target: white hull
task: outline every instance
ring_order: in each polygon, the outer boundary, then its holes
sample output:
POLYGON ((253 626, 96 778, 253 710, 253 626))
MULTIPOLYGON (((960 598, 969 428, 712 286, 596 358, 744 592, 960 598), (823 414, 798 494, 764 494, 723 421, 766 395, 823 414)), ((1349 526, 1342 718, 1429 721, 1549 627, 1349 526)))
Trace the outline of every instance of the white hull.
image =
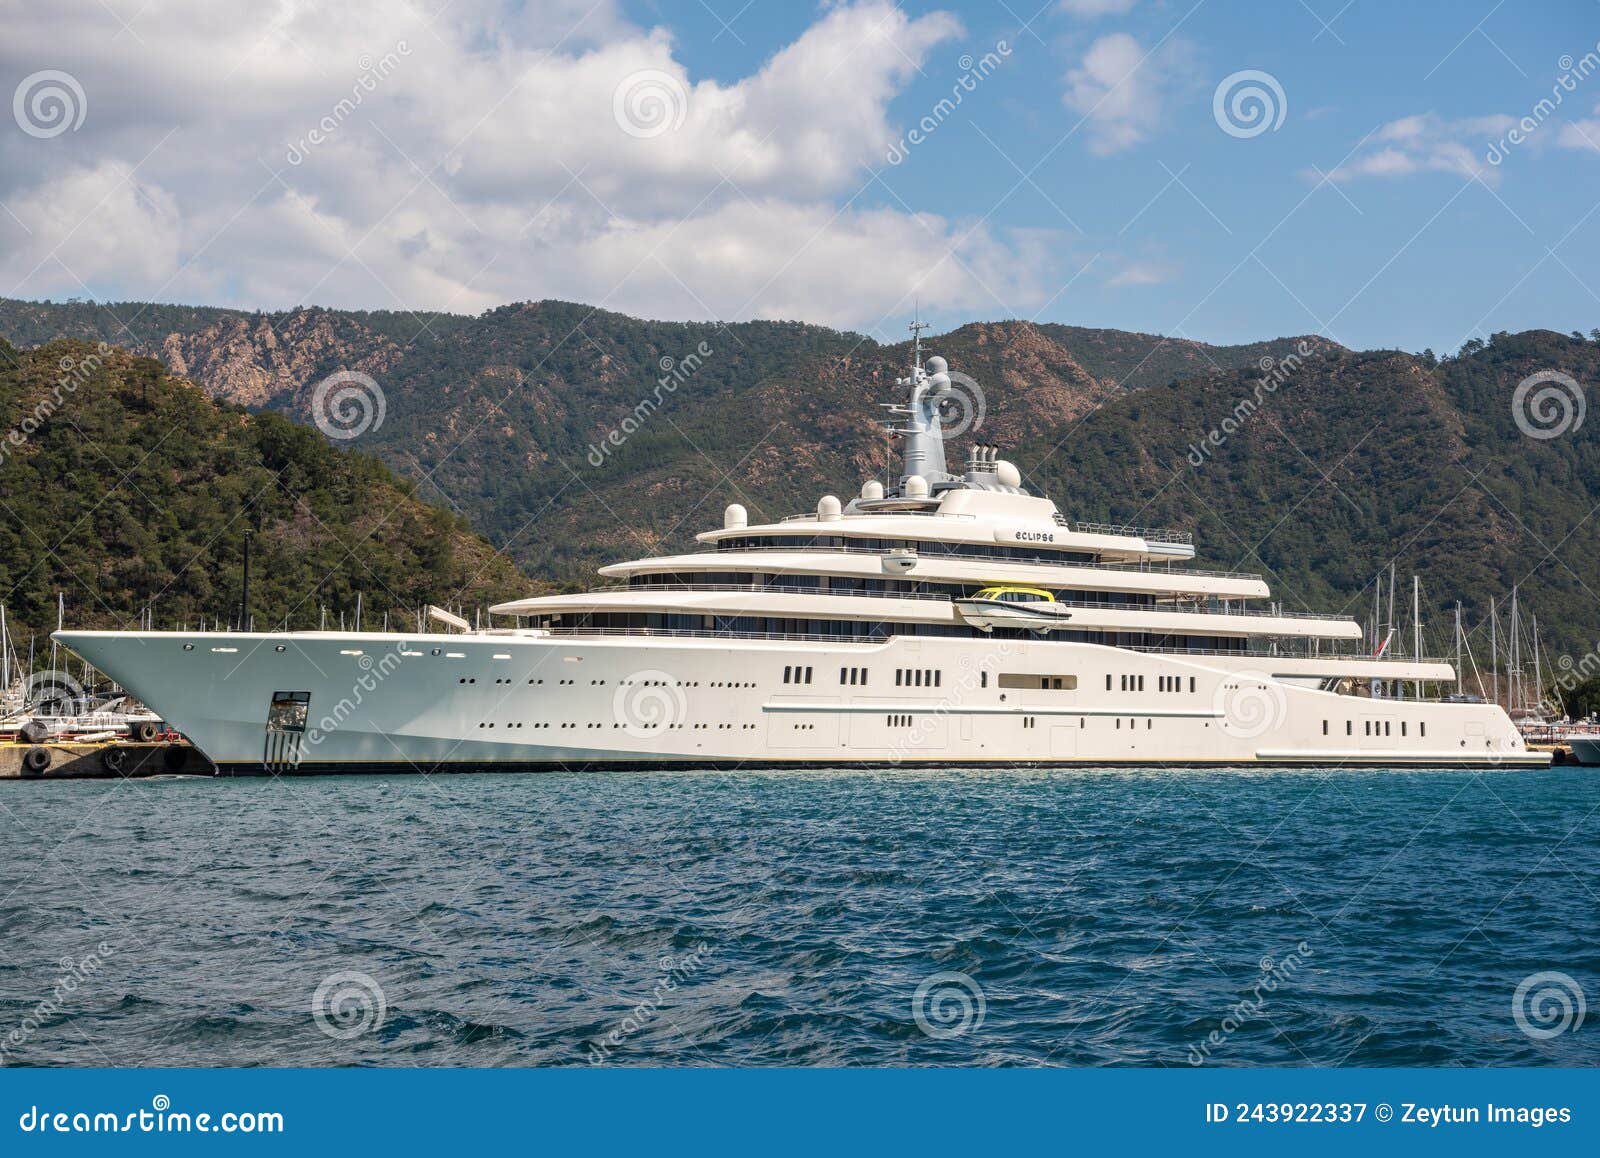
POLYGON ((302 633, 65 632, 58 638, 175 724, 224 772, 504 770, 577 767, 834 765, 1121 764, 1545 766, 1549 756, 1527 750, 1507 715, 1498 706, 1363 698, 1319 690, 1309 678, 1317 661, 1147 652, 1063 641, 900 637, 879 643, 776 641, 681 637, 559 637, 536 633, 429 635, 302 633), (275 693, 304 693, 304 731, 267 726, 275 693), (1069 677, 1076 686, 1017 687, 1016 683, 1069 677))
POLYGON ((954 601, 954 605, 963 622, 988 632, 998 627, 1026 630, 1041 634, 1070 628, 1073 613, 1070 607, 1050 602, 1028 603, 1013 603, 992 599, 967 599, 954 601))

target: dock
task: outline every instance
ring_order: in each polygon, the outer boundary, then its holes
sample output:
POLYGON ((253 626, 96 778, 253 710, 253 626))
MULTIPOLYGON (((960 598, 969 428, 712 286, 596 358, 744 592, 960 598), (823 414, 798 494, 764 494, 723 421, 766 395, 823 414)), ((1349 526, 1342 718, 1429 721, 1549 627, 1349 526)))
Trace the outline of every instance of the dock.
POLYGON ((37 745, 17 742, 0 742, 0 780, 117 779, 177 775, 213 775, 213 769, 209 761, 187 742, 92 742, 52 741, 37 745))

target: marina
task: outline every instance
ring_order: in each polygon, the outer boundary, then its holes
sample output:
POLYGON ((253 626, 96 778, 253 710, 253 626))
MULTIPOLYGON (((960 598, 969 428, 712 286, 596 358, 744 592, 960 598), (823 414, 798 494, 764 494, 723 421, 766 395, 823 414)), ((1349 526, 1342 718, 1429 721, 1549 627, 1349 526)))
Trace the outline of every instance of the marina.
MULTIPOLYGON (((946 407, 959 409, 963 378, 942 356, 923 357, 917 321, 902 402, 887 404, 887 434, 900 442, 899 476, 865 480, 851 499, 823 494, 811 512, 756 525, 738 502, 725 508, 722 527, 697 534, 701 551, 607 564, 599 572, 614 585, 493 605, 487 626, 435 608, 413 631, 57 631, 52 638, 171 722, 224 774, 674 768, 1159 764, 1543 768, 1552 755, 1529 747, 1503 707, 1459 692, 1459 664, 1423 655, 1419 612, 1409 655, 1397 647, 1393 572, 1378 645, 1353 617, 1283 609, 1260 575, 1187 568, 1197 551, 1189 532, 1076 522, 1023 484, 1019 470, 991 444, 973 443, 959 471, 946 458, 946 407)), ((248 624, 248 548, 238 625, 248 624)))

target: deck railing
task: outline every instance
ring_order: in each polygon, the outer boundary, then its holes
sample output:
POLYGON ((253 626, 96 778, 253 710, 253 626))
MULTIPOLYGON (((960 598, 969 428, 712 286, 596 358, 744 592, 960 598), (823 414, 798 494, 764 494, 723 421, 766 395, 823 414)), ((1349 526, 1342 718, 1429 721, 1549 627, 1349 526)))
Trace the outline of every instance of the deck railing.
MULTIPOLYGON (((1042 551, 1033 559, 998 554, 923 552, 913 546, 907 549, 923 558, 1007 563, 1028 566, 1070 567, 1102 570, 1112 572, 1157 573, 1210 578, 1222 578, 1261 581, 1261 573, 1213 570, 1190 568, 1173 569, 1170 562, 1120 563, 1088 562, 1050 558, 1048 552, 1042 551)), ((789 546, 763 544, 747 546, 719 546, 709 551, 694 552, 695 555, 751 551, 787 551, 839 552, 882 556, 888 554, 888 550, 847 545, 825 545, 789 546)), ((984 544, 961 544, 965 546, 980 547, 984 544)))
MULTIPOLYGON (((950 602, 971 596, 899 590, 877 590, 869 591, 800 586, 792 584, 684 583, 652 583, 648 584, 608 584, 591 590, 602 593, 663 591, 676 592, 702 592, 765 593, 912 599, 950 602)), ((1128 604, 1106 601, 1084 601, 1060 600, 1057 605, 1069 609, 1108 610, 1168 614, 1204 614, 1227 618, 1276 618, 1347 623, 1356 621, 1354 616, 1313 612, 1231 609, 1224 604, 1214 607, 1190 601, 1168 601, 1154 605, 1128 604)))

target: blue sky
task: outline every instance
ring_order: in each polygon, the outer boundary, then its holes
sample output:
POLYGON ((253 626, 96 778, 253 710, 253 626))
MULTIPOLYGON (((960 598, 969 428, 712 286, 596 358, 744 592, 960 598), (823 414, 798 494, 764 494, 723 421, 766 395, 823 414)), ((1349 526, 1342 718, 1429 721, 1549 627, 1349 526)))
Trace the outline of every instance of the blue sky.
POLYGON ((1500 329, 1600 327, 1600 4, 1578 0, 1549 4, 1092 0, 892 5, 886 0, 817 5, 725 0, 463 0, 431 10, 393 0, 265 6, 238 0, 179 0, 152 10, 127 0, 68 0, 23 8, 0 43, 0 82, 14 94, 12 124, 0 133, 0 295, 130 297, 273 309, 297 305, 472 312, 511 300, 558 297, 652 318, 794 318, 897 337, 916 306, 938 327, 1005 317, 1146 330, 1226 343, 1316 331, 1352 346, 1451 349, 1500 329), (1225 98, 1245 87, 1266 94, 1270 127, 1235 119, 1225 98), (68 104, 67 125, 26 99, 53 86, 68 104), (1504 134, 1526 116, 1533 128, 1515 145, 1504 134))
MULTIPOLYGON (((1468 336, 1539 327, 1586 332, 1600 323, 1600 153, 1556 146, 1560 122, 1595 118, 1600 75, 1581 82, 1561 109, 1479 183, 1458 172, 1436 170, 1317 183, 1379 126, 1424 113, 1449 121, 1528 114, 1562 74, 1561 57, 1581 58, 1600 43, 1600 5, 1580 2, 1520 4, 1319 0, 1277 3, 1140 3, 1093 19, 1075 15, 1062 5, 1009 2, 907 6, 957 12, 966 34, 940 49, 891 107, 891 118, 910 125, 947 91, 962 52, 980 54, 1004 38, 1013 53, 905 163, 882 172, 888 190, 869 185, 863 198, 959 217, 984 213, 1005 226, 1054 234, 1072 276, 1097 255, 1101 270, 1132 262, 1148 268, 1152 283, 1108 285, 1090 269, 1041 314, 1042 321, 1148 330, 1228 343, 1299 331, 1326 332, 1351 346, 1456 349, 1468 336), (1145 140, 1109 154, 1095 152, 1083 115, 1063 104, 1064 79, 1098 38, 1126 32, 1148 50, 1164 37, 1181 48, 1158 118, 1145 140), (1288 108, 1281 128, 1244 140, 1220 132, 1211 113, 1216 83, 1242 68, 1263 70, 1280 80, 1288 108)), ((693 0, 638 9, 677 30, 694 69, 736 75, 795 35, 810 16, 803 7, 755 4, 725 28, 741 0, 693 0)), ((1484 159, 1494 134, 1458 133, 1484 159)), ((941 326, 962 320, 933 312, 941 326)))

